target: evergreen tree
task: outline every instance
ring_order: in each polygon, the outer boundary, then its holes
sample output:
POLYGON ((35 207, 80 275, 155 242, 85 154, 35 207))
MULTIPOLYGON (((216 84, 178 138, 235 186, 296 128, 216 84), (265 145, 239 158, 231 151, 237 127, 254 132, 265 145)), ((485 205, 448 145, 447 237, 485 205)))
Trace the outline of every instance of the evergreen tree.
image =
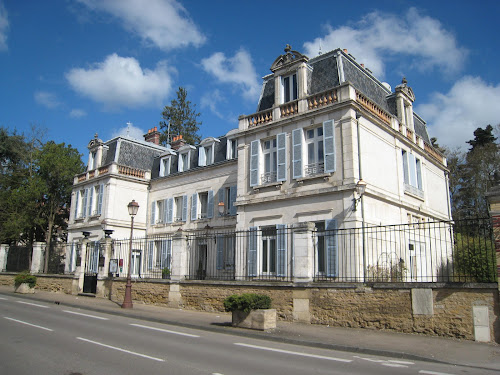
POLYGON ((196 120, 201 115, 195 109, 196 105, 192 104, 187 98, 187 92, 185 88, 179 87, 177 94, 177 99, 172 99, 170 106, 165 106, 162 114, 163 120, 159 124, 160 128, 163 132, 160 137, 160 140, 163 144, 170 143, 172 136, 178 135, 182 135, 183 139, 189 144, 196 144, 200 142, 201 138, 198 132, 202 123, 196 120), (171 139, 167 139, 169 134, 171 139))

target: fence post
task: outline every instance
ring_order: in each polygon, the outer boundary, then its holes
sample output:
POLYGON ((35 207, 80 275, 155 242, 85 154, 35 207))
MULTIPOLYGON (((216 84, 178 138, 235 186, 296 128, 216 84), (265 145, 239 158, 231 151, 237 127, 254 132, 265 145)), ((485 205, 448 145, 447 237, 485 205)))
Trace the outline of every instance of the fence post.
POLYGON ((8 253, 9 249, 9 245, 7 244, 0 244, 0 272, 2 272, 6 271, 7 261, 8 253))
POLYGON ((177 231, 172 238, 172 258, 171 281, 180 281, 184 280, 188 272, 188 258, 187 241, 183 231, 177 231))
POLYGON ((75 276, 73 282, 73 294, 77 294, 83 292, 85 269, 86 258, 87 246, 90 240, 86 237, 81 240, 80 245, 80 255, 77 260, 77 266, 75 270, 75 276))
POLYGON ((46 250, 44 250, 45 244, 44 242, 34 242, 33 244, 32 259, 31 270, 29 271, 33 274, 37 274, 40 273, 43 269, 44 252, 46 254, 46 250))
POLYGON ((494 238, 496 254, 497 272, 497 276, 498 288, 500 294, 500 184, 490 190, 486 194, 489 204, 490 218, 491 216, 492 221, 494 238))
POLYGON ((102 251, 102 258, 100 253, 99 256, 99 265, 98 270, 99 270, 97 282, 96 296, 103 297, 109 296, 110 290, 106 288, 106 281, 108 277, 109 271, 109 262, 111 257, 112 245, 112 240, 108 235, 106 237, 100 240, 100 244, 102 251))
POLYGON ((315 258, 313 240, 314 223, 308 222, 303 223, 297 223, 292 226, 293 244, 293 253, 294 257, 293 270, 293 282, 309 282, 313 281, 314 273, 314 260, 315 258))

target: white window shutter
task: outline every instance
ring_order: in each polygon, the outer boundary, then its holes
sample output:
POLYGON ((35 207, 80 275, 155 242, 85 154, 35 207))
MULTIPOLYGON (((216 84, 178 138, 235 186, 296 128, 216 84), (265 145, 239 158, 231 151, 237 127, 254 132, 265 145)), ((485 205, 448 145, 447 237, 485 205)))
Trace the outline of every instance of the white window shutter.
POLYGON ((207 218, 213 218, 214 214, 214 192, 213 190, 209 190, 208 192, 207 207, 207 218))
POLYGON ((409 153, 409 170, 410 184, 411 186, 415 187, 417 186, 416 177, 416 162, 414 154, 409 153))
POLYGON ((404 179, 404 183, 409 184, 409 173, 408 158, 408 154, 404 149, 402 152, 403 170, 404 179))
POLYGON ((251 142, 250 153, 250 186, 258 186, 259 184, 259 168, 260 146, 260 140, 255 140, 251 142))
POLYGON ((185 222, 187 221, 188 211, 188 196, 186 195, 185 194, 182 198, 182 215, 181 219, 184 223, 185 222))
POLYGON ((325 228, 326 250, 326 273, 327 277, 336 277, 338 274, 338 257, 337 234, 337 222, 335 219, 325 220, 325 228))
POLYGON ((286 152, 286 133, 281 133, 277 135, 277 181, 286 181, 287 177, 286 152))
POLYGON ((84 189, 83 203, 82 206, 82 217, 86 217, 87 213, 88 205, 87 207, 88 197, 88 189, 84 189))
POLYGON ((335 129, 333 120, 323 122, 323 136, 324 158, 324 169, 326 173, 335 172, 336 168, 335 145, 335 129))
POLYGON ((303 177, 302 154, 302 147, 303 129, 294 129, 292 132, 292 170, 293 178, 295 179, 303 177))
POLYGON ((235 203, 237 196, 237 186, 231 186, 229 196, 230 196, 229 205, 229 214, 232 215, 236 215, 237 213, 237 208, 234 203, 235 203))
POLYGON ((74 216, 75 221, 78 217, 79 203, 79 197, 80 193, 78 190, 75 194, 75 201, 74 216))
POLYGON ((287 272, 287 246, 286 225, 279 224, 276 225, 277 233, 277 259, 276 276, 286 276, 287 272))
POLYGON ((153 225, 155 224, 156 216, 156 201, 153 201, 151 204, 151 218, 150 216, 151 221, 151 225, 153 225))
POLYGON ((99 194, 97 208, 97 214, 100 215, 102 214, 102 209, 104 190, 104 184, 100 184, 99 187, 99 194))
POLYGON ((224 247, 224 236, 220 235, 217 235, 216 238, 217 243, 216 258, 216 270, 220 270, 224 268, 223 264, 224 258, 223 259, 224 247))
POLYGON ((92 213, 93 199, 94 191, 94 187, 91 187, 88 189, 90 194, 88 204, 88 216, 90 216, 94 213, 92 213))
POLYGON ((174 199, 172 198, 168 198, 166 202, 167 209, 166 222, 168 223, 172 223, 173 221, 173 207, 174 199))
POLYGON ((193 221, 197 220, 197 206, 198 194, 196 193, 192 195, 191 200, 191 220, 193 221))
POLYGON ((247 269, 248 276, 257 276, 257 241, 257 227, 250 227, 248 234, 248 252, 247 265, 248 271, 247 269))

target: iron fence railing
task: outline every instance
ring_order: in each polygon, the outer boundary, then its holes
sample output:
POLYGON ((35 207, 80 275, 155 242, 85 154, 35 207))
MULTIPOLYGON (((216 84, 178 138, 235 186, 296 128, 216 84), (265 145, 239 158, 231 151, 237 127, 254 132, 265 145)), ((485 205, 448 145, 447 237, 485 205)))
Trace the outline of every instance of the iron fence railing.
MULTIPOLYGON (((320 223, 307 236, 306 245, 302 228, 301 243, 294 244, 296 237, 293 228, 282 225, 254 228, 243 231, 217 231, 212 229, 184 234, 181 239, 168 235, 132 240, 132 276, 139 278, 169 278, 172 273, 179 272, 171 266, 175 255, 183 253, 184 275, 175 275, 191 280, 248 280, 293 281, 295 269, 302 274, 312 273, 298 264, 295 255, 306 255, 306 250, 297 246, 310 246, 309 256, 314 281, 323 282, 468 282, 488 283, 496 281, 496 256, 490 219, 476 219, 456 222, 417 222, 410 224, 379 226, 361 226, 354 228, 329 229, 320 223), (184 247, 178 252, 174 251, 176 246, 184 247)), ((118 276, 126 276, 130 243, 126 240, 113 240, 113 256, 118 266, 118 276)))

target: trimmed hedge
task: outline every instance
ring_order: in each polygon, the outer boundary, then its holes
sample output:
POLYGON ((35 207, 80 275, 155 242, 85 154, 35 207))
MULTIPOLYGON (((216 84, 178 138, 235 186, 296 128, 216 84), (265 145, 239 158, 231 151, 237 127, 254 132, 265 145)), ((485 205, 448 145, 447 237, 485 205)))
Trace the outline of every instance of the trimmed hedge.
POLYGON ((246 293, 239 295, 232 295, 226 298, 223 303, 226 311, 233 311, 238 310, 248 312, 251 310, 262 309, 267 309, 271 308, 271 299, 269 296, 260 294, 252 293, 246 293))
POLYGON ((15 284, 15 288, 24 283, 28 284, 30 288, 34 288, 36 284, 37 279, 36 276, 32 275, 27 272, 23 272, 15 276, 14 280, 15 284))

